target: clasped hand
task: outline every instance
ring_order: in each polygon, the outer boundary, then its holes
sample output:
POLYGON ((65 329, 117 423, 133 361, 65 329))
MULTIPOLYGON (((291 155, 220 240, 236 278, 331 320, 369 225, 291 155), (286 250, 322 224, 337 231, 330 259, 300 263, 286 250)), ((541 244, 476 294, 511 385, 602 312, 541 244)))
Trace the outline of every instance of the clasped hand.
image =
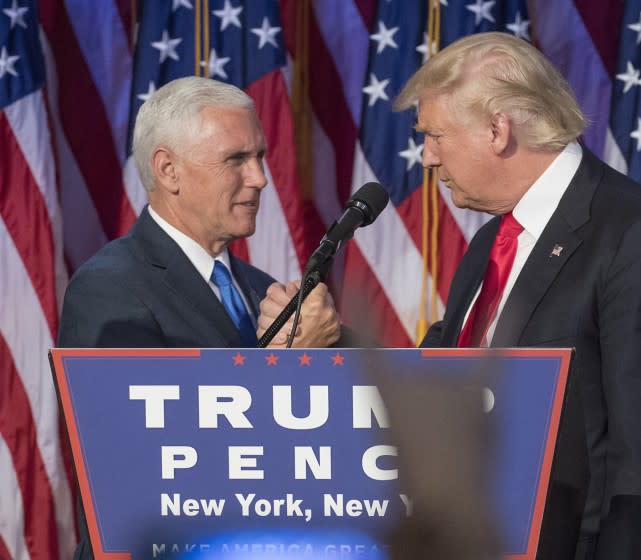
MULTIPOLYGON (((334 305, 333 299, 326 285, 322 283, 314 288, 303 302, 300 318, 292 347, 317 348, 327 347, 336 342, 340 336, 340 319, 334 305)), ((286 284, 274 283, 267 288, 266 297, 260 302, 260 314, 258 321, 257 336, 260 338, 294 296, 300 287, 300 280, 286 284)), ((271 341, 268 347, 273 348, 284 348, 293 325, 293 315, 271 341)))

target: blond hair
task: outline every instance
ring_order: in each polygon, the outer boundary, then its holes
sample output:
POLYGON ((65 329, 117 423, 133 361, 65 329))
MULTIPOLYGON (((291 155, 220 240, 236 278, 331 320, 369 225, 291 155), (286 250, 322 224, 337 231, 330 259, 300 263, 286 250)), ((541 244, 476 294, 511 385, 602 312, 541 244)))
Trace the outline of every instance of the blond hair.
POLYGON ((586 120, 568 83, 547 59, 530 43, 506 33, 491 32, 471 35, 454 42, 431 58, 412 76, 395 101, 395 110, 405 110, 426 95, 448 95, 451 109, 460 118, 486 119, 499 112, 505 114, 513 124, 517 139, 530 149, 560 150, 580 136, 586 126, 586 120))

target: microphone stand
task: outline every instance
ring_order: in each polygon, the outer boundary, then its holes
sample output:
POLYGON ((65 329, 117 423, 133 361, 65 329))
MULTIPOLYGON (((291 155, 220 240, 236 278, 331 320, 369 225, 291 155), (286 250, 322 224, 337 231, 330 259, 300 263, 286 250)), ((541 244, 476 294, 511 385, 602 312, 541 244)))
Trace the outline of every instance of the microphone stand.
POLYGON ((258 341, 257 348, 266 348, 274 337, 286 323, 291 316, 295 312, 300 300, 304 300, 317 285, 324 280, 333 259, 331 257, 322 265, 314 269, 303 278, 303 284, 299 290, 265 332, 258 341))

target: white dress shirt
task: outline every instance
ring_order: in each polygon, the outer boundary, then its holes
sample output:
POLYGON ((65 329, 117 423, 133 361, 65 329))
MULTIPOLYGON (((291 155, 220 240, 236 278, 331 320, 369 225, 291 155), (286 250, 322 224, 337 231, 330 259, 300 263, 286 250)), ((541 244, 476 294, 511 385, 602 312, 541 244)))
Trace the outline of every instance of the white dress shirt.
POLYGON ((248 304, 245 295, 236 280, 232 271, 228 250, 226 248, 218 255, 214 258, 200 245, 194 240, 170 224, 165 220, 149 206, 147 207, 151 217, 179 246, 186 256, 210 287, 219 300, 221 297, 219 288, 210 280, 213 272, 215 261, 218 260, 224 264, 230 272, 233 284, 239 293, 255 327, 256 325, 256 318, 252 312, 252 308, 248 304))
MULTIPOLYGON (((526 192, 516 205, 512 212, 515 219, 523 226, 524 230, 518 237, 517 252, 494 318, 487 331, 485 339, 487 346, 491 344, 498 320, 513 287, 531 252, 567 189, 579 166, 582 158, 582 150, 578 143, 572 142, 559 154, 544 172, 526 192)), ((469 314, 480 292, 482 285, 478 290, 468 310, 463 325, 467 322, 469 314)))

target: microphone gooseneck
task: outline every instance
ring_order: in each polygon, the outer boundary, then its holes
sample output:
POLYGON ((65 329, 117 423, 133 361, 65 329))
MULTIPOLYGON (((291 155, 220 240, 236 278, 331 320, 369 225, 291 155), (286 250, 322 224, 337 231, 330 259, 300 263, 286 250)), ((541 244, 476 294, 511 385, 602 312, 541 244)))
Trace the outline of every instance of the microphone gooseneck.
POLYGON ((312 271, 332 259, 342 243, 352 238, 356 229, 371 224, 385 208, 389 200, 388 192, 379 184, 374 182, 369 182, 356 191, 348 201, 342 215, 332 224, 309 260, 305 268, 305 273, 312 271))
POLYGON ((350 197, 342 214, 330 227, 306 265, 301 282, 301 288, 279 315, 268 328, 258 342, 258 348, 265 348, 295 311, 295 317, 287 345, 288 349, 292 345, 300 315, 303 300, 320 282, 324 281, 336 251, 341 247, 344 242, 352 238, 357 228, 371 224, 380 214, 386 206, 389 200, 389 195, 379 183, 371 182, 364 185, 350 197))

